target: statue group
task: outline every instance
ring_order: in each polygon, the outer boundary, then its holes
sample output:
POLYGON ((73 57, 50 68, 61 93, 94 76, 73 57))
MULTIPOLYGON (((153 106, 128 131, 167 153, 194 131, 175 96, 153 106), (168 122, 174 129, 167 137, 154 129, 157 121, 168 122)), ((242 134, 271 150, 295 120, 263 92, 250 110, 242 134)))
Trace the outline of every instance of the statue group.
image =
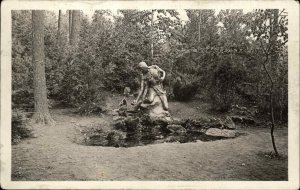
POLYGON ((165 71, 160 68, 156 65, 148 66, 145 62, 139 62, 138 67, 141 73, 141 84, 139 92, 137 98, 132 103, 134 106, 134 111, 142 111, 149 115, 150 117, 155 118, 166 118, 170 117, 168 110, 168 103, 167 99, 166 92, 163 88, 162 82, 164 81, 166 75, 165 71))
MULTIPOLYGON (((235 125, 231 118, 229 117, 222 121, 222 120, 214 118, 194 119, 183 119, 170 116, 168 109, 168 103, 166 93, 163 87, 163 83, 167 73, 156 65, 149 66, 144 62, 140 62, 137 67, 141 73, 141 83, 138 95, 131 105, 129 110, 126 98, 130 95, 130 90, 128 87, 124 89, 124 94, 125 96, 119 105, 119 109, 113 112, 113 120, 116 131, 121 130, 123 135, 125 131, 126 137, 109 138, 112 139, 125 139, 127 146, 133 146, 148 143, 153 141, 160 142, 172 142, 176 141, 181 142, 187 142, 194 141, 196 136, 197 140, 205 139, 232 138, 236 137, 235 125)), ((111 135, 118 135, 114 133, 111 135)))

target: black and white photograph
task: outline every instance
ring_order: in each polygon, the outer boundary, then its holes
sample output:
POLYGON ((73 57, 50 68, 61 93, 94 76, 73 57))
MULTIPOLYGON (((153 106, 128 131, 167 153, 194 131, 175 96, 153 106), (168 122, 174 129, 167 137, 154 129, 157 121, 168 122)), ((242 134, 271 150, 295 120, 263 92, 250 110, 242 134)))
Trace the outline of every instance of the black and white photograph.
POLYGON ((209 183, 201 186, 201 182, 219 183, 214 189, 241 188, 254 188, 251 183, 266 183, 266 188, 274 184, 273 189, 299 189, 299 154, 299 117, 299 33, 299 3, 291 0, 281 6, 269 3, 266 7, 247 3, 242 7, 228 6, 231 2, 215 1, 210 3, 202 1, 173 1, 174 6, 166 1, 141 2, 137 1, 99 1, 51 2, 39 2, 33 3, 18 1, 11 3, 5 1, 0 12, 6 16, 1 25, 1 137, 6 136, 1 141, 1 186, 15 189, 26 188, 21 183, 38 184, 27 188, 73 188, 77 186, 58 186, 66 182, 80 182, 80 188, 103 188, 102 183, 120 184, 108 188, 147 189, 156 188, 173 189, 210 189, 209 183), (167 182, 160 186, 145 185, 132 186, 136 182, 167 182), (237 182, 248 182, 249 186, 229 186, 237 182), (92 186, 84 186, 90 182, 97 182, 92 186), (191 182, 180 186, 179 182, 191 182), (230 182, 223 186, 218 182, 230 182), (196 187, 192 182, 200 182, 196 187), (98 5, 93 8, 90 3, 98 5), (127 184, 122 186, 122 180, 127 184))

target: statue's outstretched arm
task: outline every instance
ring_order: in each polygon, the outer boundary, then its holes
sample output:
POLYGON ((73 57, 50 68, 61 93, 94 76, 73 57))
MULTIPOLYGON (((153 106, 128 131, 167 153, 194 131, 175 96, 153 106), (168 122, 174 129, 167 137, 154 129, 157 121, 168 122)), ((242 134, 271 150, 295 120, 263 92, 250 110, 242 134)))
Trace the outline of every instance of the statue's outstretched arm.
POLYGON ((161 72, 162 73, 162 77, 159 79, 164 80, 165 78, 166 72, 159 67, 157 65, 157 67, 160 73, 161 72))
POLYGON ((164 80, 166 75, 165 71, 160 68, 160 67, 156 65, 152 65, 152 67, 156 68, 158 71, 162 73, 162 77, 161 75, 160 79, 162 82, 164 80))
POLYGON ((161 80, 164 80, 165 78, 166 73, 164 72, 166 71, 162 70, 161 71, 163 75, 162 74, 161 80))

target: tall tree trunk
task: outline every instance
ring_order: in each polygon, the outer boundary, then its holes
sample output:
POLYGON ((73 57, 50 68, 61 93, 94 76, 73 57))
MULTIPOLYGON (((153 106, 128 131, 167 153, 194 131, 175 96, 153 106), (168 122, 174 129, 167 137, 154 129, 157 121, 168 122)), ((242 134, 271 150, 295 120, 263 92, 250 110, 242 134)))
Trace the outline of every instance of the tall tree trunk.
POLYGON ((271 83, 270 96, 270 107, 271 111, 270 109, 271 115, 271 132, 270 130, 271 135, 272 143, 274 151, 277 157, 279 154, 276 147, 275 139, 274 134, 275 124, 274 115, 273 100, 273 85, 274 87, 273 81, 271 81, 272 85, 271 83))
POLYGON ((272 49, 270 58, 271 64, 277 64, 278 60, 278 55, 277 50, 276 41, 278 37, 279 30, 278 29, 278 17, 279 11, 278 9, 274 9, 273 12, 273 20, 270 20, 271 23, 271 21, 273 22, 271 26, 271 34, 270 41, 272 49))
POLYGON ((45 64, 44 59, 45 61, 44 48, 44 11, 38 10, 32 12, 32 26, 33 30, 32 35, 33 35, 32 48, 32 61, 34 69, 33 71, 34 81, 34 110, 33 121, 37 123, 46 124, 53 124, 54 122, 50 115, 49 111, 48 104, 46 89, 45 68, 45 64))
POLYGON ((284 98, 284 90, 282 86, 281 88, 280 91, 281 89, 280 103, 280 121, 282 122, 284 120, 283 116, 283 112, 284 104, 283 106, 284 98))
POLYGON ((59 10, 58 21, 58 30, 57 37, 59 43, 61 39, 61 10, 59 10))
POLYGON ((70 44, 74 46, 77 46, 79 38, 80 26, 80 11, 78 10, 73 10, 72 13, 72 24, 71 29, 70 44))
POLYGON ((62 46, 61 37, 62 33, 61 31, 62 19, 61 10, 59 10, 58 21, 58 28, 57 37, 57 41, 58 47, 60 51, 59 50, 58 61, 60 63, 62 58, 62 54, 63 52, 61 50, 62 46))
POLYGON ((150 44, 151 48, 150 46, 151 50, 150 48, 151 52, 151 61, 153 65, 154 48, 154 43, 153 45, 154 42, 153 37, 153 33, 154 29, 153 31, 153 26, 154 22, 153 24, 154 20, 154 10, 152 10, 151 13, 151 37, 150 35, 151 40, 150 44))
POLYGON ((72 24, 72 11, 71 10, 67 11, 69 12, 69 43, 71 40, 70 41, 71 38, 72 24))
POLYGON ((275 125, 274 113, 273 102, 273 93, 274 81, 271 75, 266 66, 266 62, 267 64, 269 60, 268 57, 270 56, 266 55, 266 59, 263 64, 264 69, 268 77, 271 84, 270 90, 269 101, 270 112, 271 128, 270 133, 271 135, 272 145, 276 156, 280 155, 279 154, 277 150, 276 144, 275 141, 274 133, 275 125))
MULTIPOLYGON (((278 36, 278 15, 279 11, 278 9, 274 9, 273 12, 273 22, 271 26, 271 31, 270 35, 271 35, 270 39, 271 53, 270 59, 271 63, 271 65, 276 65, 278 61, 278 57, 276 45, 276 41, 278 36)), ((276 155, 278 156, 279 154, 277 150, 275 141, 274 132, 275 126, 274 111, 273 98, 274 84, 274 80, 271 75, 268 71, 265 65, 265 69, 269 77, 270 83, 271 81, 270 94, 270 104, 271 122, 271 132, 270 130, 271 135, 273 148, 276 155)), ((270 22, 271 24, 271 19, 270 22)))
POLYGON ((198 42, 200 42, 201 38, 201 12, 199 9, 199 15, 198 28, 198 42))

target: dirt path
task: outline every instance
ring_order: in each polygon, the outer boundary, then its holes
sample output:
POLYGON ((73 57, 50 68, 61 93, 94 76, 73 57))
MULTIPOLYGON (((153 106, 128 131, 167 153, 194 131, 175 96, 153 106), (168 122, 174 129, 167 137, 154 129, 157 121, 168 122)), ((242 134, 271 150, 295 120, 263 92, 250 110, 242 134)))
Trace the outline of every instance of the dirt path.
MULTIPOLYGON (((270 159, 260 152, 266 152, 272 150, 268 129, 241 129, 239 130, 248 134, 234 139, 209 142, 201 142, 180 144, 176 143, 167 143, 128 148, 100 147, 79 145, 72 142, 72 138, 75 131, 74 127, 75 123, 82 124, 103 122, 105 119, 94 117, 81 117, 77 115, 69 114, 68 110, 53 110, 52 114, 57 123, 54 127, 44 127, 40 130, 37 138, 28 139, 17 145, 12 145, 12 180, 126 180, 287 180, 287 159, 270 159)), ((277 129, 275 133, 279 152, 287 156, 287 128, 277 129)))

